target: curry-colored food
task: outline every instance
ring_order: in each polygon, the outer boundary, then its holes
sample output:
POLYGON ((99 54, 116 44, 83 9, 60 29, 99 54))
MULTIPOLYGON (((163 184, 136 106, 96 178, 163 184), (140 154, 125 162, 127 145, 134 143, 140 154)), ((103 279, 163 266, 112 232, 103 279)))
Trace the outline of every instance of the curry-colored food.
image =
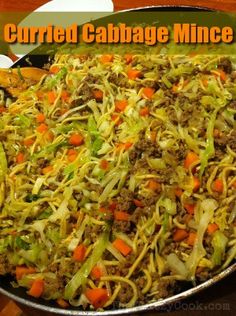
POLYGON ((236 75, 235 59, 229 57, 208 56, 116 55, 89 56, 58 55, 48 74, 44 75, 39 82, 20 94, 13 102, 2 89, 0 98, 0 275, 11 274, 15 277, 14 286, 24 286, 31 296, 55 300, 63 308, 73 305, 83 309, 130 307, 155 301, 180 292, 182 281, 189 281, 193 286, 210 278, 224 269, 233 261, 236 255, 236 75))

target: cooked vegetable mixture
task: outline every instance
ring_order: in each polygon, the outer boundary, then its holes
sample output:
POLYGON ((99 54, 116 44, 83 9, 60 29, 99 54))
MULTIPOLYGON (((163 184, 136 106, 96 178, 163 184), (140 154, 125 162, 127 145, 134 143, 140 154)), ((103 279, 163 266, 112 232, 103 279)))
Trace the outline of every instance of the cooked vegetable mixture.
POLYGON ((25 287, 31 296, 54 300, 63 308, 73 305, 83 309, 107 309, 115 307, 130 307, 155 301, 180 292, 182 283, 187 281, 193 286, 210 278, 228 266, 236 256, 236 63, 232 57, 224 56, 104 55, 100 56, 80 55, 58 55, 48 74, 42 77, 41 81, 24 92, 12 104, 3 90, 0 95, 0 275, 11 274, 15 277, 14 286, 25 287))

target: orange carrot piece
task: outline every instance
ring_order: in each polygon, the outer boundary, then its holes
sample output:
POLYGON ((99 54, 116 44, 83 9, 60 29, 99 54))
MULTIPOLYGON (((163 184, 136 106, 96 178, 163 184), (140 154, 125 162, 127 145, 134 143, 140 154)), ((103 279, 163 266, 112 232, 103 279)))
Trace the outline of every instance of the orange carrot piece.
POLYGON ((212 190, 215 192, 222 193, 224 189, 223 181, 220 179, 216 179, 212 184, 212 190))
POLYGON ((50 104, 53 104, 55 101, 57 97, 56 93, 53 91, 49 91, 48 94, 48 100, 50 104))
POLYGON ((100 58, 100 62, 104 64, 112 62, 114 58, 114 56, 110 54, 105 54, 107 55, 102 55, 100 58))
POLYGON ((6 108, 1 106, 0 109, 0 113, 2 113, 6 111, 6 108))
POLYGON ((43 294, 44 288, 44 280, 40 279, 35 279, 37 280, 34 280, 30 289, 28 292, 28 294, 36 298, 38 298, 43 294))
POLYGON ((193 192, 197 192, 199 190, 201 183, 200 185, 200 181, 199 178, 195 177, 193 177, 193 192))
POLYGON ((31 146, 34 142, 36 140, 33 138, 27 138, 23 140, 24 145, 27 147, 31 146))
POLYGON ((187 153, 184 163, 184 167, 187 169, 189 169, 192 164, 198 161, 199 161, 199 156, 194 152, 191 151, 187 153))
POLYGON ((31 267, 21 266, 17 266, 16 269, 15 274, 16 272, 16 279, 18 280, 22 279, 23 276, 28 274, 32 274, 36 273, 36 272, 35 268, 31 267))
POLYGON ((17 154, 16 158, 16 162, 19 164, 23 163, 25 160, 24 154, 20 152, 20 153, 17 154))
POLYGON ((121 211, 114 211, 114 219, 118 221, 129 221, 130 217, 130 216, 127 212, 121 211))
POLYGON ((103 275, 103 273, 100 267, 96 265, 92 268, 91 272, 91 276, 95 279, 100 279, 103 275))
POLYGON ((102 308, 108 300, 109 298, 109 294, 107 290, 103 288, 95 288, 93 289, 86 289, 85 294, 85 295, 89 301, 93 306, 95 309, 102 308))
POLYGON ((153 96, 155 92, 155 89, 148 87, 146 87, 142 89, 142 97, 148 99, 152 99, 153 96))
POLYGON ((141 71, 140 71, 136 69, 131 69, 133 68, 129 69, 127 72, 127 75, 129 79, 134 80, 141 77, 142 74, 141 71))
POLYGON ((195 210, 195 204, 186 203, 185 202, 184 207, 189 214, 193 215, 195 210))
POLYGON ((149 108, 148 107, 145 107, 141 108, 139 112, 140 116, 148 116, 149 114, 149 108))
POLYGON ((106 159, 102 159, 99 166, 100 166, 101 169, 106 170, 109 168, 109 163, 106 159))
POLYGON ((52 67, 51 65, 50 72, 50 73, 55 74, 57 74, 60 70, 60 68, 58 66, 54 65, 52 67))
POLYGON ((126 62, 126 64, 130 64, 131 63, 133 59, 133 55, 129 54, 125 54, 124 57, 124 58, 126 62))
POLYGON ((62 308, 68 308, 70 305, 68 302, 61 298, 60 298, 56 300, 57 304, 62 308))
POLYGON ((40 99, 41 101, 44 99, 45 93, 43 91, 39 90, 36 92, 36 95, 39 101, 40 99))
POLYGON ((202 83, 205 88, 209 87, 208 86, 208 79, 204 78, 203 80, 202 78, 202 83))
POLYGON ((128 104, 128 101, 126 100, 116 100, 115 103, 115 110, 118 112, 124 112, 124 111, 126 108, 128 104))
POLYGON ((218 70, 214 70, 210 72, 217 77, 218 75, 222 81, 226 81, 227 77, 227 74, 221 69, 216 69, 218 70))
POLYGON ((217 229, 218 231, 219 227, 216 223, 211 223, 209 224, 208 225, 207 230, 208 234, 213 234, 217 229))
POLYGON ((84 142, 84 138, 81 134, 75 133, 76 134, 72 134, 69 139, 69 144, 75 146, 79 146, 83 144, 84 142))
POLYGON ((191 246, 193 246, 197 237, 197 234, 194 232, 190 232, 188 237, 187 240, 187 244, 191 246))
POLYGON ((79 244, 81 245, 78 245, 75 249, 73 253, 73 259, 76 261, 80 262, 84 261, 85 257, 85 254, 87 249, 84 244, 79 244))
POLYGON ((126 242, 119 238, 115 239, 113 243, 112 243, 115 248, 119 251, 125 256, 127 256, 132 250, 132 249, 128 244, 127 246, 126 242))
POLYGON ((93 92, 93 94, 94 98, 98 101, 102 101, 103 99, 103 92, 101 90, 95 89, 93 92))
POLYGON ((43 123, 41 123, 36 129, 39 133, 43 133, 47 131, 48 129, 48 125, 47 125, 43 123))
POLYGON ((129 142, 125 142, 127 143, 118 143, 116 146, 118 151, 123 149, 128 150, 131 146, 132 148, 133 143, 129 142))
POLYGON ((36 118, 36 121, 39 123, 44 123, 46 118, 44 114, 43 113, 39 113, 36 118))
POLYGON ((136 207, 140 207, 140 208, 144 207, 143 203, 139 200, 138 199, 134 199, 133 201, 136 207))
POLYGON ((64 102, 68 102, 70 97, 69 93, 65 90, 64 89, 61 93, 61 98, 64 102))
POLYGON ((176 242, 179 242, 183 240, 188 237, 188 232, 186 230, 182 229, 176 229, 173 236, 173 240, 176 242))
POLYGON ((53 169, 54 168, 50 165, 48 166, 47 166, 42 169, 42 173, 45 175, 52 171, 53 169))
POLYGON ((183 194, 183 190, 182 189, 177 187, 178 188, 175 188, 174 192, 176 196, 176 197, 181 198, 182 194, 183 194))
POLYGON ((158 182, 154 180, 149 180, 148 183, 147 187, 152 190, 155 191, 160 191, 161 189, 161 184, 158 182))
POLYGON ((118 126, 123 122, 123 121, 118 114, 113 114, 111 117, 112 121, 115 121, 115 125, 118 126))
POLYGON ((71 162, 75 161, 76 157, 77 159, 78 152, 77 151, 73 149, 69 149, 67 153, 68 157, 68 160, 71 162))

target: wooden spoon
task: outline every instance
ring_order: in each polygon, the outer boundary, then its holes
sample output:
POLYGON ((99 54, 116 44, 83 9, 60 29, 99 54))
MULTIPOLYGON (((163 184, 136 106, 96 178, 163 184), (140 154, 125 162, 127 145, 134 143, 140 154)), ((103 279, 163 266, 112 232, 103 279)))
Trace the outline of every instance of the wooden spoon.
POLYGON ((18 97, 20 93, 24 91, 29 87, 34 84, 35 84, 40 81, 40 79, 45 75, 49 73, 45 70, 33 67, 26 67, 24 68, 19 68, 21 69, 16 68, 10 69, 0 69, 0 87, 4 88, 4 89, 14 97, 18 97))

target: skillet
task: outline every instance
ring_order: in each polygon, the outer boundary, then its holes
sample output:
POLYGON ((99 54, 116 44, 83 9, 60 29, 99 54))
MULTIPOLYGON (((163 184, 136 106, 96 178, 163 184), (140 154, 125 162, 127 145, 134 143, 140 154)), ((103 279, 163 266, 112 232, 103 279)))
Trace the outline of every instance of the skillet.
MULTIPOLYGON (((72 307, 68 309, 61 309, 53 302, 40 299, 35 299, 32 297, 28 296, 23 288, 13 288, 11 284, 13 278, 9 275, 0 277, 0 292, 5 295, 14 300, 29 307, 35 308, 45 312, 50 312, 59 315, 89 316, 110 315, 130 314, 147 311, 155 309, 160 309, 167 305, 173 304, 179 301, 187 298, 203 290, 208 288, 231 274, 235 276, 236 264, 234 261, 229 267, 219 274, 208 280, 194 287, 189 282, 183 282, 182 286, 182 290, 180 293, 168 298, 136 307, 124 309, 107 310, 103 312, 93 311, 82 311, 72 307)), ((138 12, 156 11, 161 12, 165 11, 174 12, 191 12, 196 11, 203 12, 212 11, 203 7, 173 6, 150 6, 148 7, 144 7, 133 10, 128 10, 123 12, 133 11, 138 12)), ((33 51, 32 53, 26 55, 17 61, 15 63, 12 67, 25 67, 31 65, 34 67, 42 68, 50 59, 48 55, 37 54, 33 51)))

